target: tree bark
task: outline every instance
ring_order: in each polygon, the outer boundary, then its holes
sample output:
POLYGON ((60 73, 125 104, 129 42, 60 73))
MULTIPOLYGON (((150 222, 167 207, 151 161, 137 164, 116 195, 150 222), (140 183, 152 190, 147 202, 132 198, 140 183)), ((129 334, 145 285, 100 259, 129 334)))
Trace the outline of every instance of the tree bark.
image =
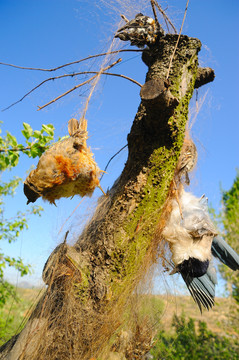
POLYGON ((188 105, 194 89, 198 66, 198 55, 201 45, 198 39, 181 36, 169 75, 169 83, 166 79, 170 58, 176 43, 178 35, 167 35, 151 48, 143 51, 142 59, 148 67, 146 82, 141 91, 142 100, 140 104, 128 137, 128 159, 122 173, 105 197, 101 197, 94 215, 73 247, 62 244, 55 249, 46 263, 42 276, 48 286, 47 290, 30 317, 26 326, 18 336, 13 338, 1 348, 0 359, 14 360, 21 359, 59 359, 89 359, 97 356, 122 322, 122 317, 127 299, 152 263, 156 261, 158 244, 155 240, 155 234, 175 171, 185 135, 185 127, 188 117, 188 105))

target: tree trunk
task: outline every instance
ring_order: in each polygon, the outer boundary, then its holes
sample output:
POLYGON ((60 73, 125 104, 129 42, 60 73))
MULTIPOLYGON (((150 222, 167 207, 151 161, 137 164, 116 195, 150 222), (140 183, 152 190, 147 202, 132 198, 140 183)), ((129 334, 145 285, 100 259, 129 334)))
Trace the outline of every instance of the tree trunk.
MULTIPOLYGON (((172 64, 169 76, 169 83, 166 79, 169 63, 178 35, 166 35, 153 47, 143 51, 142 59, 148 67, 145 84, 141 90, 141 102, 128 137, 128 159, 122 173, 106 196, 100 198, 98 206, 93 217, 73 247, 62 244, 55 249, 46 263, 42 276, 48 286, 47 290, 37 305, 24 329, 1 348, 0 358, 9 360, 26 359, 62 360, 67 359, 85 359, 96 358, 117 329, 121 325, 127 299, 152 263, 156 261, 158 244, 154 237, 173 177, 184 139, 190 99, 193 93, 198 70, 198 59, 197 55, 201 45, 198 39, 181 36, 172 64)), ((197 83, 198 88, 203 77, 202 84, 206 83, 202 68, 197 83)))

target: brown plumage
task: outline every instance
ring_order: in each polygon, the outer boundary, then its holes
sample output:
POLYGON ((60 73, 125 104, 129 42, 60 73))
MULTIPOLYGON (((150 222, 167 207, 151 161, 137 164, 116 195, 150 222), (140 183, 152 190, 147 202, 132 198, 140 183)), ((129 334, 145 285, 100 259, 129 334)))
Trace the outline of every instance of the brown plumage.
POLYGON ((185 176, 185 182, 188 186, 190 183, 188 173, 192 171, 194 168, 197 162, 197 150, 195 145, 193 141, 189 138, 185 138, 178 164, 176 172, 177 172, 180 179, 184 176, 185 176))
POLYGON ((55 200, 65 197, 72 197, 75 195, 86 196, 91 196, 96 186, 100 187, 99 180, 99 176, 101 171, 98 167, 89 148, 86 144, 87 134, 87 122, 84 118, 79 124, 75 118, 68 121, 68 129, 70 137, 56 143, 51 146, 41 157, 38 163, 37 168, 31 171, 24 183, 24 193, 28 199, 27 204, 31 202, 35 202, 40 196, 51 203, 55 204, 55 200))

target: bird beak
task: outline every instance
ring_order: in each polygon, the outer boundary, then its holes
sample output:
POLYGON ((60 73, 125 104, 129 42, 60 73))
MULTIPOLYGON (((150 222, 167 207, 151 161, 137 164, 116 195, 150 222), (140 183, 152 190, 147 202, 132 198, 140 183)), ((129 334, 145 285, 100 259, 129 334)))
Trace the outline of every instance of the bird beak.
POLYGON ((179 272, 176 266, 169 274, 169 275, 173 275, 179 272))

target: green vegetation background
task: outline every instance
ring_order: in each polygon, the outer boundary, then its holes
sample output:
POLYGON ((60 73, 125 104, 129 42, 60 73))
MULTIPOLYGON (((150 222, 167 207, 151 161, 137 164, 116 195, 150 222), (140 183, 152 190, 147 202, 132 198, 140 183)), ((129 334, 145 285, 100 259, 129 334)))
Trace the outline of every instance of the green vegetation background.
MULTIPOLYGON (((184 360, 191 359, 235 360, 239 359, 239 332, 233 322, 233 318, 229 310, 237 305, 229 298, 221 298, 216 300, 215 308, 208 312, 206 311, 201 315, 192 299, 188 296, 152 296, 151 294, 148 304, 153 304, 158 331, 152 348, 150 352, 152 359, 159 360, 184 360), (177 314, 174 312, 177 307, 177 314)), ((41 295, 42 291, 38 289, 26 289, 18 288, 16 297, 9 300, 5 306, 0 311, 0 346, 18 332, 24 324, 29 314, 29 311, 36 301, 37 297, 41 295)))

